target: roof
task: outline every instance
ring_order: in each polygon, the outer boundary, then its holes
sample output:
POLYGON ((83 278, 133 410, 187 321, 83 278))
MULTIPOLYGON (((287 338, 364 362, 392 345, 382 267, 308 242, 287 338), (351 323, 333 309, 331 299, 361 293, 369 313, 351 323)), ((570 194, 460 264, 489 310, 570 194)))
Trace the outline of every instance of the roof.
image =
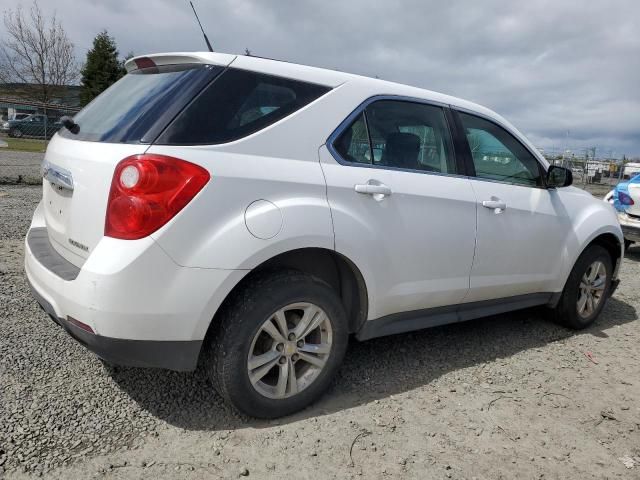
POLYGON ((124 64, 128 71, 136 70, 136 60, 143 58, 150 58, 157 64, 205 63, 261 72, 328 86, 334 88, 346 83, 357 84, 367 90, 375 91, 377 95, 394 95, 421 99, 451 106, 482 115, 504 126, 530 149, 545 165, 547 161, 532 143, 504 118, 495 112, 485 107, 463 99, 421 88, 364 76, 339 71, 253 56, 238 55, 213 52, 169 52, 134 57, 124 64))
POLYGON ((352 82, 377 88, 381 94, 398 95, 420 98, 454 106, 484 114, 489 117, 498 119, 502 122, 507 122, 496 113, 480 105, 455 97, 425 89, 369 77, 333 70, 260 57, 228 54, 213 52, 172 52, 153 54, 135 57, 124 63, 128 71, 136 70, 136 60, 143 58, 152 59, 157 65, 170 64, 195 63, 204 63, 258 71, 269 74, 277 75, 323 85, 335 88, 343 83, 352 82))

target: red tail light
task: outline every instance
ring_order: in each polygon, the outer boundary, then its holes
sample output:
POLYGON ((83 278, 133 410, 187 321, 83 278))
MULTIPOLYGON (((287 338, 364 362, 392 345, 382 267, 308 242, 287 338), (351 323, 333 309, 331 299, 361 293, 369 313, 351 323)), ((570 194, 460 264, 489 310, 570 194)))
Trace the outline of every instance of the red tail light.
POLYGON ((144 154, 127 157, 117 165, 113 176, 107 208, 105 227, 105 236, 129 240, 142 238, 149 235, 164 225, 189 203, 210 179, 209 172, 200 166, 172 157, 154 154, 144 154))
POLYGON ((634 201, 632 197, 629 195, 623 192, 618 192, 618 200, 619 200, 621 204, 626 205, 630 205, 628 206, 634 205, 634 201))

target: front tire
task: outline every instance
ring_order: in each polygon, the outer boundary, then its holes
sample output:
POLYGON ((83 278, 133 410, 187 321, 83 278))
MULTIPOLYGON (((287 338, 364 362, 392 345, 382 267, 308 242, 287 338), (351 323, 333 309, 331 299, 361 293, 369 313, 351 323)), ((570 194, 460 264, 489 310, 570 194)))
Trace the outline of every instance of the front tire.
POLYGON ((9 135, 11 137, 17 138, 21 138, 23 135, 22 131, 20 129, 14 128, 10 130, 9 135))
POLYGON ((561 325, 574 329, 582 329, 591 325, 600 314, 609 296, 613 271, 611 258, 608 252, 602 247, 598 245, 592 245, 583 252, 576 262, 570 274, 557 307, 553 311, 554 320, 561 325))
POLYGON ((245 414, 260 418, 274 418, 288 415, 302 409, 320 397, 329 385, 343 359, 348 341, 347 317, 339 298, 331 287, 319 279, 296 271, 286 271, 258 277, 249 281, 230 301, 221 313, 216 333, 208 343, 207 369, 219 393, 238 410, 245 414))

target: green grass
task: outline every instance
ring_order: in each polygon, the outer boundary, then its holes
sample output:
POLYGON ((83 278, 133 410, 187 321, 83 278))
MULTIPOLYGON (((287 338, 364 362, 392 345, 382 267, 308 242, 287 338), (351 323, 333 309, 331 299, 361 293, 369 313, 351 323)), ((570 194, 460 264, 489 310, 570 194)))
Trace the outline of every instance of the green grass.
POLYGON ((8 144, 8 147, 0 148, 0 151, 7 150, 21 151, 36 152, 44 152, 48 143, 44 140, 36 139, 14 138, 6 136, 2 136, 0 139, 4 141, 8 144))

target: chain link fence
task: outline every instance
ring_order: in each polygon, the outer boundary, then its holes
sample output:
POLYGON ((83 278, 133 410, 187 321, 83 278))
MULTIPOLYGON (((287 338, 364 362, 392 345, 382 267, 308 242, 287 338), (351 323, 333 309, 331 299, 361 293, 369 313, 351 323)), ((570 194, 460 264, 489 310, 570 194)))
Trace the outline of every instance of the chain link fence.
POLYGON ((80 108, 59 104, 38 102, 15 98, 0 97, 0 138, 6 142, 17 139, 31 140, 35 142, 40 141, 46 143, 61 127, 60 118, 64 116, 74 116, 80 108))
POLYGON ((574 177, 574 184, 580 186, 593 185, 614 186, 621 181, 629 179, 640 173, 640 163, 631 162, 625 163, 619 161, 594 159, 574 158, 546 158, 551 164, 560 166, 571 169, 574 177))
POLYGON ((0 94, 0 185, 38 185, 42 183, 41 164, 48 142, 61 127, 60 118, 66 115, 73 116, 79 111, 78 107, 70 106, 59 103, 44 103, 24 98, 8 97, 0 94))

